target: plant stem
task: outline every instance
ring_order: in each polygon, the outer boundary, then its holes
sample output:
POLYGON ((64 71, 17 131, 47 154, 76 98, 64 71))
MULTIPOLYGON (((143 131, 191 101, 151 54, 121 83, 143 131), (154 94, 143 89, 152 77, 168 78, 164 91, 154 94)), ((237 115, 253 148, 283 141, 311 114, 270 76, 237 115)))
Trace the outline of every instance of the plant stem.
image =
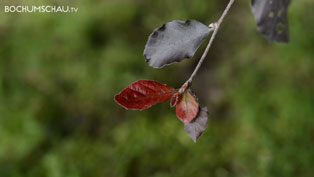
POLYGON ((193 72, 190 77, 186 82, 184 85, 189 85, 191 84, 194 77, 200 68, 207 55, 218 32, 219 28, 225 17, 229 11, 231 7, 234 2, 234 0, 230 0, 228 4, 223 13, 219 19, 218 22, 214 23, 214 31, 205 50, 202 56, 193 72))

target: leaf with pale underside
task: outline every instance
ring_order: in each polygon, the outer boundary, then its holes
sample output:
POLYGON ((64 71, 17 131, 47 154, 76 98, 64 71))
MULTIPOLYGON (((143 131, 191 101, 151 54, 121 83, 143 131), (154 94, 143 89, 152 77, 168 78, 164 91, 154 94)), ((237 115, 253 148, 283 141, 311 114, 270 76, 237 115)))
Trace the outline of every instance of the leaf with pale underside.
POLYGON ((165 24, 161 27, 157 29, 150 35, 145 47, 144 51, 144 55, 145 59, 151 67, 156 68, 160 68, 164 66, 175 62, 179 62, 187 58, 193 57, 195 53, 201 44, 204 39, 208 36, 213 29, 205 25, 200 22, 195 20, 181 21, 176 20, 165 24))
POLYGON ((202 108, 199 112, 198 116, 192 121, 189 123, 185 124, 185 130, 192 140, 196 143, 196 142, 198 139, 203 133, 206 129, 208 121, 208 112, 207 108, 202 108))
POLYGON ((290 0, 251 0, 251 7, 258 27, 258 31, 267 39, 276 42, 280 42, 285 43, 289 42, 289 33, 287 16, 288 6, 289 6, 290 0))

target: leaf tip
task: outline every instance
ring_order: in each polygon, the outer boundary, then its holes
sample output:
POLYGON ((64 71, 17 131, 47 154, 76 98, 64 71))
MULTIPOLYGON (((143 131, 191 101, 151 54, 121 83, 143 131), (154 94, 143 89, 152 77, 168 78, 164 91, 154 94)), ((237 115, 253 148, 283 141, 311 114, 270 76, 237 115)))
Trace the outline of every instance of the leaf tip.
POLYGON ((208 122, 208 112, 207 108, 202 108, 199 113, 197 117, 191 122, 187 124, 185 124, 185 130, 189 136, 194 142, 195 144, 198 139, 204 132, 206 129, 208 122))

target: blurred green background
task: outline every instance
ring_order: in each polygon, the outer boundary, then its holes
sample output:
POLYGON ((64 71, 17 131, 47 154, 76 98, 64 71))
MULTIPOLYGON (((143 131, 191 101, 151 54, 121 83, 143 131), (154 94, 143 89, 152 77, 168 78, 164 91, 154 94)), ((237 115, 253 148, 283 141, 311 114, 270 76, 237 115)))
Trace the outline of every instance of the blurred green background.
POLYGON ((206 24, 213 22, 218 19, 228 1, 224 0, 84 0, 77 1, 63 0, 31 0, 17 1, 5 0, 0 2, 1 11, 0 16, 0 177, 201 177, 293 177, 297 176, 314 177, 314 2, 310 0, 292 0, 289 12, 290 33, 291 41, 288 45, 277 44, 266 41, 257 31, 248 0, 237 0, 221 27, 213 47, 195 79, 192 87, 198 96, 202 106, 208 106, 210 117, 209 127, 196 144, 185 134, 183 124, 176 118, 175 110, 167 104, 159 104, 145 111, 127 111, 115 103, 113 97, 129 84, 141 79, 155 80, 177 88, 187 79, 195 67, 207 41, 206 40, 194 58, 162 69, 153 69, 146 64, 142 55, 147 38, 154 29, 169 21, 176 20, 196 19, 206 24), (57 14, 41 13, 4 13, 3 5, 14 4, 59 5, 71 5, 80 9, 78 13, 57 14))

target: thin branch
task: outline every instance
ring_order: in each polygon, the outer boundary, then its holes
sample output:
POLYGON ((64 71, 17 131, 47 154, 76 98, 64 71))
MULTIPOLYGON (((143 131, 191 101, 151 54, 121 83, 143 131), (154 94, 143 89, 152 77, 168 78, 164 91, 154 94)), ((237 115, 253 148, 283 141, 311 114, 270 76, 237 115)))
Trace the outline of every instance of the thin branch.
POLYGON ((219 28, 225 17, 229 11, 231 7, 234 2, 234 0, 230 0, 228 4, 223 13, 217 22, 213 24, 214 30, 214 31, 205 50, 195 69, 188 80, 186 82, 184 85, 186 85, 186 86, 191 84, 194 77, 200 68, 209 51, 216 36, 218 32, 219 28))

